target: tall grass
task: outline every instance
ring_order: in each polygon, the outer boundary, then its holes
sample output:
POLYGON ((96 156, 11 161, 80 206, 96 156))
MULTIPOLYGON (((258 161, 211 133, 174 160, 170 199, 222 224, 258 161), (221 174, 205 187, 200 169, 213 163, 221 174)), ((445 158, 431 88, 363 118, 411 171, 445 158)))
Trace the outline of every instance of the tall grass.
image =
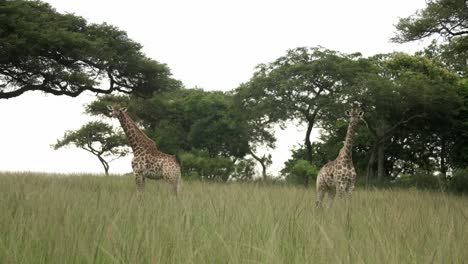
POLYGON ((320 211, 313 208, 315 193, 311 188, 240 183, 224 184, 197 182, 184 182, 181 195, 175 198, 167 184, 161 181, 147 181, 145 193, 139 198, 135 195, 134 179, 130 177, 95 177, 91 176, 59 177, 29 174, 4 174, 0 175, 0 263, 429 263, 462 263, 468 260, 467 242, 468 232, 468 201, 465 197, 433 192, 424 192, 413 190, 356 190, 349 201, 337 200, 332 208, 320 211))

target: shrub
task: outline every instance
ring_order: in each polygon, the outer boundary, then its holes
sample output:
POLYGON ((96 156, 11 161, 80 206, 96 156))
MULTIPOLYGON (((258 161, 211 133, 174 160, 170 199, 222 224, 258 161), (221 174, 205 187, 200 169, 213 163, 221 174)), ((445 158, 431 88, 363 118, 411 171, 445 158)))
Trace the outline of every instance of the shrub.
POLYGON ((440 178, 428 171, 418 171, 413 174, 403 174, 398 177, 395 181, 390 184, 394 187, 409 188, 425 189, 438 190, 443 189, 444 185, 440 178))
POLYGON ((411 176, 410 185, 415 187, 419 189, 440 189, 443 187, 441 182, 438 176, 433 175, 431 172, 425 171, 419 171, 417 172, 411 176))
POLYGON ((181 161, 182 165, 182 174, 184 178, 197 179, 216 180, 227 181, 230 176, 234 170, 234 162, 228 158, 220 157, 221 156, 212 157, 205 151, 199 151, 195 150, 195 151, 183 153, 180 156, 181 161))
POLYGON ((468 193, 468 168, 467 168, 456 170, 452 177, 449 183, 449 187, 451 191, 462 193, 468 193))
POLYGON ((316 166, 312 164, 305 160, 300 159, 296 161, 289 174, 287 177, 288 180, 297 183, 301 183, 303 182, 305 178, 309 178, 309 182, 311 182, 315 180, 317 176, 318 172, 316 166))

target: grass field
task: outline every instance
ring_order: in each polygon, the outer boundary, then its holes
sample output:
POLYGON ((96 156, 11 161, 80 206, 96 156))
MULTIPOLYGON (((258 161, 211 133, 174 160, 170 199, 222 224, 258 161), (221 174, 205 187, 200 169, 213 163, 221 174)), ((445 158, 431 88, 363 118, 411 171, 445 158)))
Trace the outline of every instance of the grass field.
POLYGON ((139 200, 136 196, 133 177, 56 176, 3 173, 0 178, 0 263, 463 263, 468 261, 468 198, 442 193, 411 190, 356 190, 347 205, 345 201, 337 201, 331 209, 320 211, 314 209, 315 190, 293 186, 240 183, 225 184, 200 182, 184 182, 181 195, 177 198, 173 196, 168 185, 161 181, 147 181, 145 193, 139 200))

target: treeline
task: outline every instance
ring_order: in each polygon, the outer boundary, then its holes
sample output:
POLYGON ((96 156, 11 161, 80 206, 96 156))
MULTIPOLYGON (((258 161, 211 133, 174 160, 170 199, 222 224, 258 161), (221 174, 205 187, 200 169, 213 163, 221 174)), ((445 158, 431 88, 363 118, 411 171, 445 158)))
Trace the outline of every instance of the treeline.
MULTIPOLYGON (((353 102, 360 104, 369 127, 358 125, 353 157, 361 182, 397 182, 403 186, 437 181, 445 186, 461 186, 468 181, 468 70, 468 8, 464 0, 448 0, 428 1, 426 8, 407 18, 401 18, 396 26, 397 34, 392 40, 396 42, 404 42, 439 36, 439 40, 416 54, 394 53, 363 57, 360 53, 346 54, 321 47, 301 47, 288 50, 285 55, 272 62, 259 64, 250 80, 229 92, 188 89, 179 81, 172 77, 168 66, 147 57, 141 51, 141 45, 129 39, 127 33, 107 24, 91 24, 81 17, 71 14, 60 14, 48 4, 38 1, 8 0, 0 3, 0 98, 13 98, 29 91, 41 91, 56 95, 77 96, 86 90, 105 95, 86 107, 88 114, 102 116, 106 114, 106 105, 116 101, 128 107, 129 112, 151 138, 155 139, 162 151, 179 155, 183 163, 184 177, 225 181, 232 179, 253 179, 257 165, 261 167, 261 178, 268 178, 267 171, 272 159, 269 150, 273 149, 277 140, 273 127, 292 121, 306 125, 302 147, 294 150, 281 173, 288 180, 308 185, 313 181, 318 169, 327 161, 335 158, 344 138, 347 122, 343 113, 353 102), (310 136, 313 130, 319 128, 321 133, 320 140, 312 143, 310 136), (118 96, 108 94, 120 92, 118 96)), ((55 144, 56 149, 71 144, 87 150, 99 159, 107 173, 109 169, 108 159, 128 154, 123 134, 99 120, 74 131, 69 131, 55 144)))
POLYGON ((344 140, 348 123, 343 112, 354 102, 358 102, 364 111, 368 126, 358 125, 353 157, 361 182, 378 182, 399 181, 403 185, 414 183, 423 186, 420 178, 426 176, 423 181, 431 182, 448 181, 455 171, 468 167, 468 134, 467 83, 463 76, 447 67, 444 63, 423 53, 414 55, 395 53, 364 57, 359 54, 344 54, 319 47, 291 49, 284 56, 271 63, 259 65, 252 78, 232 91, 227 92, 186 89, 182 85, 170 91, 157 93, 148 98, 133 96, 104 96, 87 106, 87 112, 96 116, 107 113, 106 106, 115 102, 126 105, 132 117, 139 122, 149 136, 155 140, 162 151, 179 155, 182 161, 184 177, 195 179, 211 179, 225 181, 232 179, 253 179, 257 163, 263 168, 263 177, 268 177, 266 170, 271 163, 271 155, 259 155, 273 148, 277 140, 273 128, 291 121, 307 125, 302 147, 294 150, 281 173, 287 179, 298 183, 309 184, 324 163, 335 158, 344 140), (320 141, 310 142, 310 133, 318 126, 321 130, 320 141))
MULTIPOLYGON (((133 95, 116 97, 108 96, 101 97, 87 107, 88 114, 99 115, 105 113, 105 106, 115 101, 127 106, 132 117, 139 122, 147 134, 156 141, 162 151, 179 155, 182 161, 184 177, 195 179, 209 179, 222 181, 251 179, 255 177, 255 168, 261 167, 261 178, 268 178, 267 170, 272 158, 268 151, 273 149, 277 140, 274 131, 274 126, 284 127, 287 122, 305 124, 304 142, 299 148, 292 150, 292 157, 285 164, 280 176, 292 182, 308 185, 315 179, 318 169, 328 161, 335 158, 344 140, 348 123, 343 113, 353 103, 358 103, 365 112, 364 117, 369 127, 359 124, 353 150, 353 157, 360 184, 383 184, 393 181, 393 185, 468 190, 468 90, 466 52, 463 42, 465 35, 451 32, 455 35, 443 43, 433 42, 429 47, 413 55, 401 53, 380 54, 364 58, 360 53, 346 54, 321 47, 301 47, 288 50, 285 55, 269 63, 259 64, 250 80, 229 92, 185 88, 182 83, 173 82, 173 86, 168 91, 158 91, 145 98, 133 95), (310 136, 313 130, 320 128, 320 139, 312 143, 310 136)), ((422 27, 411 27, 429 16, 435 17, 442 2, 428 2, 427 13, 416 13, 411 21, 402 18, 397 26, 399 33, 393 41, 405 42, 430 35, 416 32, 427 30, 422 27)), ((453 6, 441 6, 456 13, 459 7, 456 2, 453 6)), ((448 34, 442 26, 440 35, 448 34)))

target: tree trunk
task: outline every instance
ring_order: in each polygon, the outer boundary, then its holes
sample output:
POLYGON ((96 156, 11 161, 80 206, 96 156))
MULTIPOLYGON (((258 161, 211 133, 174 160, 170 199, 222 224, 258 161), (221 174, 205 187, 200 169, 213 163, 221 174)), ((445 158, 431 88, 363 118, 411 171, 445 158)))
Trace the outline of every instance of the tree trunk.
POLYGON ((109 165, 101 156, 97 155, 100 161, 103 166, 105 171, 105 175, 108 176, 109 176, 109 165))
MULTIPOLYGON (((308 123, 306 133, 305 139, 306 153, 306 158, 311 164, 313 163, 312 156, 312 144, 310 140, 310 136, 314 125, 315 124, 315 120, 319 111, 319 109, 317 106, 312 113, 309 113, 310 109, 308 109, 306 114, 305 115, 305 119, 306 119, 308 123)), ((309 184, 309 177, 305 177, 304 180, 304 185, 307 187, 309 184)))
POLYGON ((385 161, 384 152, 384 145, 381 141, 381 143, 379 143, 377 151, 378 153, 378 164, 377 175, 377 179, 380 183, 381 182, 384 176, 384 159, 385 161))
POLYGON ((377 144, 373 144, 375 145, 373 146, 371 152, 367 166, 366 185, 366 187, 369 183, 369 181, 375 177, 374 173, 374 169, 375 159, 377 148, 377 144))
POLYGON ((306 132, 305 140, 306 152, 306 158, 311 164, 312 162, 312 145, 310 140, 310 136, 313 128, 313 123, 311 122, 309 122, 308 125, 306 132))
POLYGON ((442 135, 441 140, 441 146, 440 163, 440 168, 441 174, 444 180, 446 179, 447 168, 446 161, 446 142, 444 137, 442 135))
POLYGON ((267 179, 266 166, 265 161, 264 159, 259 157, 250 149, 249 148, 249 152, 253 158, 259 162, 262 168, 262 176, 263 180, 265 180, 267 179))
MULTIPOLYGON (((313 122, 308 121, 310 122, 308 122, 308 127, 307 127, 305 139, 306 153, 306 158, 312 165, 312 144, 310 140, 310 136, 313 128, 313 122)), ((309 184, 309 177, 304 177, 304 185, 307 187, 309 184)))

